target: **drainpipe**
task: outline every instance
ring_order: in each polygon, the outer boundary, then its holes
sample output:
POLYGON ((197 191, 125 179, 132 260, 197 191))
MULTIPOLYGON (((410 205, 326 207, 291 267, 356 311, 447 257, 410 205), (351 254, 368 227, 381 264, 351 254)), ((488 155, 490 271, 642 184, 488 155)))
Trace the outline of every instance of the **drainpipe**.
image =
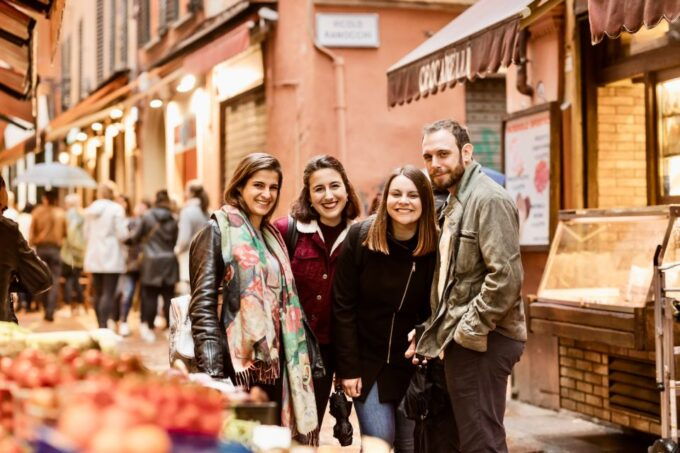
POLYGON ((527 45, 530 34, 526 27, 519 32, 518 42, 519 50, 519 57, 516 86, 517 90, 522 94, 528 96, 533 96, 534 91, 531 85, 527 83, 528 74, 527 73, 527 64, 528 60, 526 56, 527 50, 527 45))
POLYGON ((346 130, 347 126, 346 117, 347 108, 346 103, 344 59, 318 43, 314 37, 313 28, 313 0, 308 0, 308 15, 309 19, 308 26, 308 33, 316 49, 332 61, 334 69, 336 100, 334 108, 336 115, 338 140, 337 144, 339 156, 339 160, 346 165, 347 157, 347 141, 346 130))

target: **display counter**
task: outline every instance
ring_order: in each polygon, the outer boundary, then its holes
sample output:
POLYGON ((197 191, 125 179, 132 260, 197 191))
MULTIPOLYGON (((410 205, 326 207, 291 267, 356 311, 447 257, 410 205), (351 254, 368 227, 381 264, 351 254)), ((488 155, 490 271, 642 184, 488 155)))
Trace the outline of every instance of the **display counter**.
MULTIPOLYGON (((659 395, 654 381, 654 314, 653 261, 656 248, 660 245, 664 263, 680 261, 680 206, 673 205, 633 209, 561 211, 544 272, 536 295, 530 298, 528 309, 528 324, 531 332, 555 335, 559 338, 560 403, 562 407, 648 432, 658 432, 659 395)), ((680 287, 680 271, 667 275, 668 287, 680 287)))

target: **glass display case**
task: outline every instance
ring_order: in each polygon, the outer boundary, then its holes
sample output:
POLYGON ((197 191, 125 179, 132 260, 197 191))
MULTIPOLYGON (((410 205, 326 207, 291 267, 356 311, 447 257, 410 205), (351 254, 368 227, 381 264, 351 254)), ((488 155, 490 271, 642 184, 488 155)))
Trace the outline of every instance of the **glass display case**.
MULTIPOLYGON (((644 342, 646 319, 653 297, 653 262, 656 249, 660 245, 664 263, 680 261, 680 205, 612 210, 596 210, 562 211, 539 288, 529 307, 530 327, 534 330, 561 336, 585 340, 599 337, 602 341, 629 347, 640 347, 644 342)), ((667 276, 667 286, 680 287, 680 271, 667 276)))

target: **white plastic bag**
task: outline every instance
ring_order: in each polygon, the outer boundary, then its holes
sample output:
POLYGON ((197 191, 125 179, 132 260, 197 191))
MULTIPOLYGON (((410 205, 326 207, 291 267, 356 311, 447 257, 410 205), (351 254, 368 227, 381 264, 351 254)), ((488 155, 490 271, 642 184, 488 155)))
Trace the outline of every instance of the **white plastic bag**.
POLYGON ((183 295, 171 299, 170 310, 169 342, 170 364, 172 367, 177 359, 184 363, 189 371, 195 370, 195 365, 194 360, 195 356, 194 349, 194 344, 191 327, 191 321, 189 315, 189 306, 191 298, 189 295, 183 295))

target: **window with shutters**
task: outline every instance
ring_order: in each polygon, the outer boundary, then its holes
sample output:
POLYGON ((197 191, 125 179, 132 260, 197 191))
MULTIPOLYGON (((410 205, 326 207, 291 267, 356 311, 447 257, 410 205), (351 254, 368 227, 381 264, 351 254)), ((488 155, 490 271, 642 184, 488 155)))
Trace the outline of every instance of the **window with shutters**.
POLYGON ((84 80, 83 67, 83 50, 84 36, 83 21, 81 18, 78 23, 78 43, 79 49, 77 57, 77 67, 78 89, 78 99, 82 98, 85 94, 84 80))
POLYGON ((165 0, 166 6, 166 13, 167 23, 170 24, 178 20, 179 16, 179 0, 165 0))
POLYGON ((71 95, 71 38, 70 36, 62 42, 61 49, 61 98, 62 110, 66 110, 70 107, 71 95))
POLYGON ((139 0, 138 19, 138 46, 141 47, 148 43, 150 39, 150 0, 139 0))
POLYGON ((158 36, 164 36, 167 31, 168 26, 167 15, 167 10, 168 4, 167 0, 159 0, 158 5, 158 36))
POLYGON ((110 17, 109 21, 110 23, 109 42, 108 40, 109 48, 109 74, 115 73, 116 68, 116 52, 117 34, 118 32, 116 27, 117 25, 117 14, 118 16, 117 5, 120 0, 110 0, 110 17))
POLYGON ((119 53, 121 64, 121 68, 128 68, 128 35, 129 31, 128 26, 128 0, 120 0, 119 12, 120 16, 120 37, 118 41, 120 45, 119 53))
POLYGON ((96 74, 97 86, 104 78, 104 4, 104 0, 97 0, 96 5, 96 74))

